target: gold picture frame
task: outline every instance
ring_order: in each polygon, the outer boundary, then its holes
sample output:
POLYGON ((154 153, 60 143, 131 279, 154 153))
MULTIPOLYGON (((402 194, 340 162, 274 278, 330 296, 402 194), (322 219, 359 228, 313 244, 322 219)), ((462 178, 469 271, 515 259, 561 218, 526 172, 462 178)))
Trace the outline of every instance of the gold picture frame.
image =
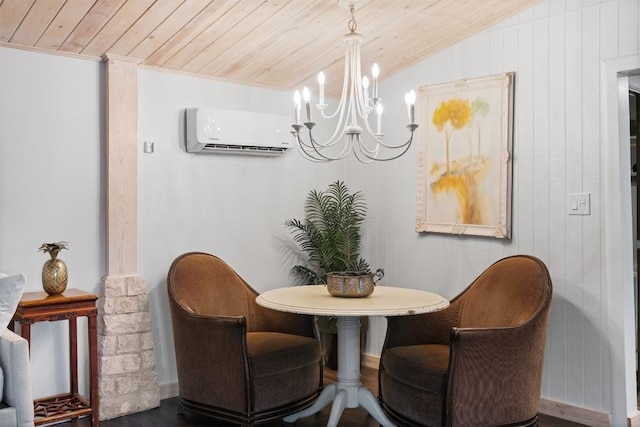
POLYGON ((420 135, 417 157, 418 171, 416 221, 416 231, 481 236, 511 239, 511 215, 514 72, 494 75, 420 87, 418 92, 420 135))

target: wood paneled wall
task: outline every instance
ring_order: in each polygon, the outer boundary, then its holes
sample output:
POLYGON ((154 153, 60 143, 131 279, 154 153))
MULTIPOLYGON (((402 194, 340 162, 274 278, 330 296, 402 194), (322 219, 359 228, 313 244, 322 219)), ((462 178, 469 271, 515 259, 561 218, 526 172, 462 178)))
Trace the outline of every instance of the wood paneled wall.
MULTIPOLYGON (((465 287, 493 261, 513 254, 526 253, 541 257, 549 266, 555 289, 546 352, 543 392, 545 398, 608 413, 610 409, 610 360, 607 285, 605 277, 603 196, 601 122, 601 64, 603 60, 638 54, 640 10, 638 0, 548 0, 525 12, 432 57, 384 82, 381 93, 386 99, 408 88, 511 71, 515 71, 514 172, 513 185, 513 237, 511 241, 415 233, 412 228, 416 213, 406 204, 406 192, 415 191, 415 158, 404 158, 368 174, 357 165, 350 169, 348 181, 367 195, 370 207, 370 233, 367 238, 370 264, 387 266, 385 281, 401 286, 419 287, 453 297, 465 287), (591 193, 591 216, 568 215, 568 195, 571 191, 591 193)), ((383 325, 377 324, 370 338, 369 352, 375 354, 383 343, 383 325)), ((388 141, 401 140, 404 134, 387 131, 388 141)), ((402 124, 404 111, 399 111, 393 120, 402 124)))

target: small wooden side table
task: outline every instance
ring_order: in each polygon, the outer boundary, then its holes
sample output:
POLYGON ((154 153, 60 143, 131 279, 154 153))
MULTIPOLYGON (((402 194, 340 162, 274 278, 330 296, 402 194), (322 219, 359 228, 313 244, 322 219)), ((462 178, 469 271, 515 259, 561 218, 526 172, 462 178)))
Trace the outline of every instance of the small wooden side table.
POLYGON ((63 293, 52 297, 43 291, 35 292, 25 292, 10 323, 9 328, 14 330, 14 322, 18 322, 21 326, 21 334, 28 342, 30 347, 31 324, 43 321, 50 321, 69 320, 70 369, 70 392, 54 396, 34 400, 35 425, 48 424, 87 415, 91 415, 91 423, 93 427, 99 427, 99 406, 97 372, 97 310, 96 305, 97 295, 77 289, 68 289, 63 293), (89 402, 78 393, 77 317, 87 317, 88 323, 88 334, 90 381, 90 391, 89 402))

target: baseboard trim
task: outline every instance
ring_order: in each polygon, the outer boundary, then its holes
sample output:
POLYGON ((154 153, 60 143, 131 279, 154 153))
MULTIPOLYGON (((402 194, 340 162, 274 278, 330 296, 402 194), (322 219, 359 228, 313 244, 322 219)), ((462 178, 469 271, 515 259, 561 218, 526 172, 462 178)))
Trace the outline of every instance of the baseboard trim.
POLYGON ((176 397, 179 395, 179 387, 177 381, 176 383, 172 383, 160 384, 159 387, 160 400, 176 397))
POLYGON ((369 368, 376 369, 376 371, 379 367, 379 363, 380 357, 378 356, 365 353, 361 353, 361 365, 369 368))
POLYGON ((640 411, 636 411, 636 413, 627 419, 627 427, 640 427, 640 411))
POLYGON ((610 414, 586 408, 571 405, 543 398, 541 398, 539 403, 538 410, 539 412, 544 414, 593 427, 610 427, 610 414))

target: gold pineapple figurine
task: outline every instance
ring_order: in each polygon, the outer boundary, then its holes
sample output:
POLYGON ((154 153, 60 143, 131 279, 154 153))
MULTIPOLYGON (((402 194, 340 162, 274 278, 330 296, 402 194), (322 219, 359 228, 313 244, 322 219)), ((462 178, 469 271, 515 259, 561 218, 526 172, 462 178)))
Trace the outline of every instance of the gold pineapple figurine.
POLYGON ((57 295, 63 293, 66 288, 68 280, 68 273, 66 264, 62 260, 57 258, 59 252, 64 249, 68 249, 68 243, 64 241, 53 243, 43 243, 37 251, 47 252, 51 257, 51 259, 47 260, 43 266, 42 271, 42 282, 45 292, 50 295, 57 295))

